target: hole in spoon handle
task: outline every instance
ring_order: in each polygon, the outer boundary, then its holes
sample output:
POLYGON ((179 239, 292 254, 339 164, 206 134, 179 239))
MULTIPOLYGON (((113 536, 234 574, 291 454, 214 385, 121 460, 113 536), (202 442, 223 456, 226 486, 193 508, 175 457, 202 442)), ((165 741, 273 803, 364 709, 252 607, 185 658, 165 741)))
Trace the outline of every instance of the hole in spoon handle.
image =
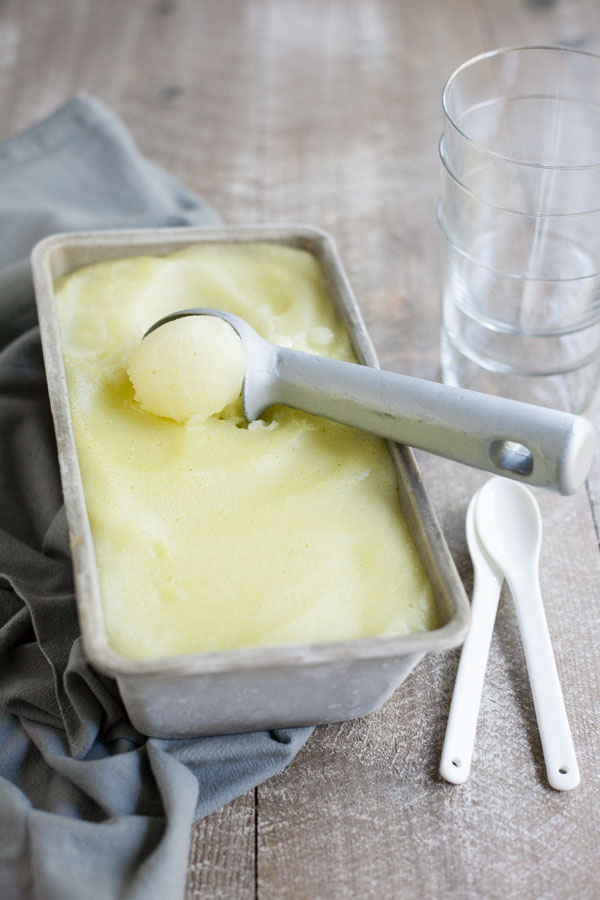
POLYGON ((577 787, 580 782, 580 775, 578 766, 576 762, 562 765, 556 770, 547 772, 549 784, 556 790, 571 790, 577 787))
POLYGON ((490 457, 498 469, 504 471, 527 477, 532 474, 534 466, 533 454, 527 447, 520 443, 508 440, 499 440, 492 443, 490 447, 490 457))

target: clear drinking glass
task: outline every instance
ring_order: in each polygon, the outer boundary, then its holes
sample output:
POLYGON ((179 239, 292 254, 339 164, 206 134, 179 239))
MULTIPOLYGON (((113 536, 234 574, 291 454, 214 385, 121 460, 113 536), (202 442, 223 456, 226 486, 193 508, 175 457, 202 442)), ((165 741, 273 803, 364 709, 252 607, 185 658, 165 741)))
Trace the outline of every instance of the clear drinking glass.
POLYGON ((600 379, 600 56, 558 48, 530 47, 495 51, 467 62, 450 77, 443 94, 445 122, 439 149, 442 163, 442 190, 438 213, 443 249, 442 375, 445 382, 579 413, 589 405, 600 379))

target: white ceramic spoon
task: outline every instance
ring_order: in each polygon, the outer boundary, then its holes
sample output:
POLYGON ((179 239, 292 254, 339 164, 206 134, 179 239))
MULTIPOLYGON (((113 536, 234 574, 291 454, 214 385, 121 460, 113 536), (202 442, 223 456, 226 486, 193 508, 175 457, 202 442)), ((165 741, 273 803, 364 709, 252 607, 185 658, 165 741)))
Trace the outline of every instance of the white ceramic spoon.
POLYGON ((466 536, 474 571, 474 579, 470 628, 462 649, 449 714, 440 765, 440 773, 445 780, 455 784, 463 784, 469 776, 485 673, 501 588, 504 579, 502 573, 481 544, 475 525, 475 507, 478 497, 478 491, 469 502, 466 518, 466 536))
POLYGON ((549 783, 556 790, 571 790, 579 784, 580 776, 549 634, 540 591, 538 571, 542 532, 541 512, 533 495, 524 485, 501 478, 493 477, 479 491, 475 509, 475 522, 481 542, 505 576, 514 599, 527 665, 549 783))

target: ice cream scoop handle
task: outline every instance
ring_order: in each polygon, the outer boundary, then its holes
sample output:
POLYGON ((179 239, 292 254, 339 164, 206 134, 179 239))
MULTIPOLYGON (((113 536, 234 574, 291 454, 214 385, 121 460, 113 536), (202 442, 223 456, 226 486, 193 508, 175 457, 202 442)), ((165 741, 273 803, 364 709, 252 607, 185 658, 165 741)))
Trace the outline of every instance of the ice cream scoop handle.
POLYGON ((476 468, 568 494, 578 489, 585 480, 591 464, 595 441, 595 431, 587 419, 559 411, 457 388, 408 376, 278 347, 275 363, 276 375, 271 382, 270 403, 283 403, 476 468))

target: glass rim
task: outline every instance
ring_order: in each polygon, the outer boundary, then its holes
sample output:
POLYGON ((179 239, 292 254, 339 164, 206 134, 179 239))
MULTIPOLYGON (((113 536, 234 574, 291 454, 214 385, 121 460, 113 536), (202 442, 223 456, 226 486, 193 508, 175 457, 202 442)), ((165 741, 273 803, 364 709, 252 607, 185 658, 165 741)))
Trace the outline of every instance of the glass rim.
MULTIPOLYGON (((481 354, 475 352, 469 348, 465 350, 464 345, 460 346, 449 337, 447 326, 443 322, 443 330, 452 345, 461 355, 480 368, 493 375, 508 375, 529 378, 564 378, 585 368, 597 360, 597 350, 590 351, 582 360, 571 366, 567 366, 559 369, 551 369, 538 368, 534 369, 516 368, 514 364, 502 363, 496 359, 493 367, 485 362, 481 354)), ((579 412, 583 412, 591 405, 589 400, 579 412)), ((545 337, 545 335, 522 335, 526 337, 545 337)), ((499 328, 497 333, 515 334, 510 332, 506 332, 499 328)))
MULTIPOLYGON (((490 264, 479 260, 461 247, 455 241, 449 234, 444 224, 440 211, 443 202, 439 200, 436 207, 436 218, 439 231, 450 246, 464 258, 489 271, 520 282, 534 282, 548 284, 561 284, 589 282, 600 277, 600 271, 588 273, 584 275, 570 276, 566 278, 546 278, 501 270, 490 264)), ((600 300, 594 308, 598 309, 600 318, 600 300)))
POLYGON ((592 52, 561 45, 516 45, 502 47, 481 53, 463 62, 451 73, 444 85, 442 92, 442 107, 444 115, 451 127, 471 145, 477 148, 487 155, 511 164, 555 171, 591 170, 600 168, 600 162, 572 165, 551 165, 543 163, 538 163, 504 155, 490 149, 472 138, 458 126, 450 114, 448 106, 448 94, 455 81, 463 71, 483 61, 496 57, 504 56, 510 53, 528 51, 550 51, 573 55, 588 57, 600 63, 600 55, 592 52))
POLYGON ((441 134, 438 144, 438 153, 444 169, 453 182, 464 192, 478 202, 489 208, 513 215, 536 219, 564 219, 591 216, 600 213, 600 206, 578 212, 550 213, 535 213, 499 205, 483 198, 461 180, 452 169, 447 156, 444 151, 444 134, 441 134))

